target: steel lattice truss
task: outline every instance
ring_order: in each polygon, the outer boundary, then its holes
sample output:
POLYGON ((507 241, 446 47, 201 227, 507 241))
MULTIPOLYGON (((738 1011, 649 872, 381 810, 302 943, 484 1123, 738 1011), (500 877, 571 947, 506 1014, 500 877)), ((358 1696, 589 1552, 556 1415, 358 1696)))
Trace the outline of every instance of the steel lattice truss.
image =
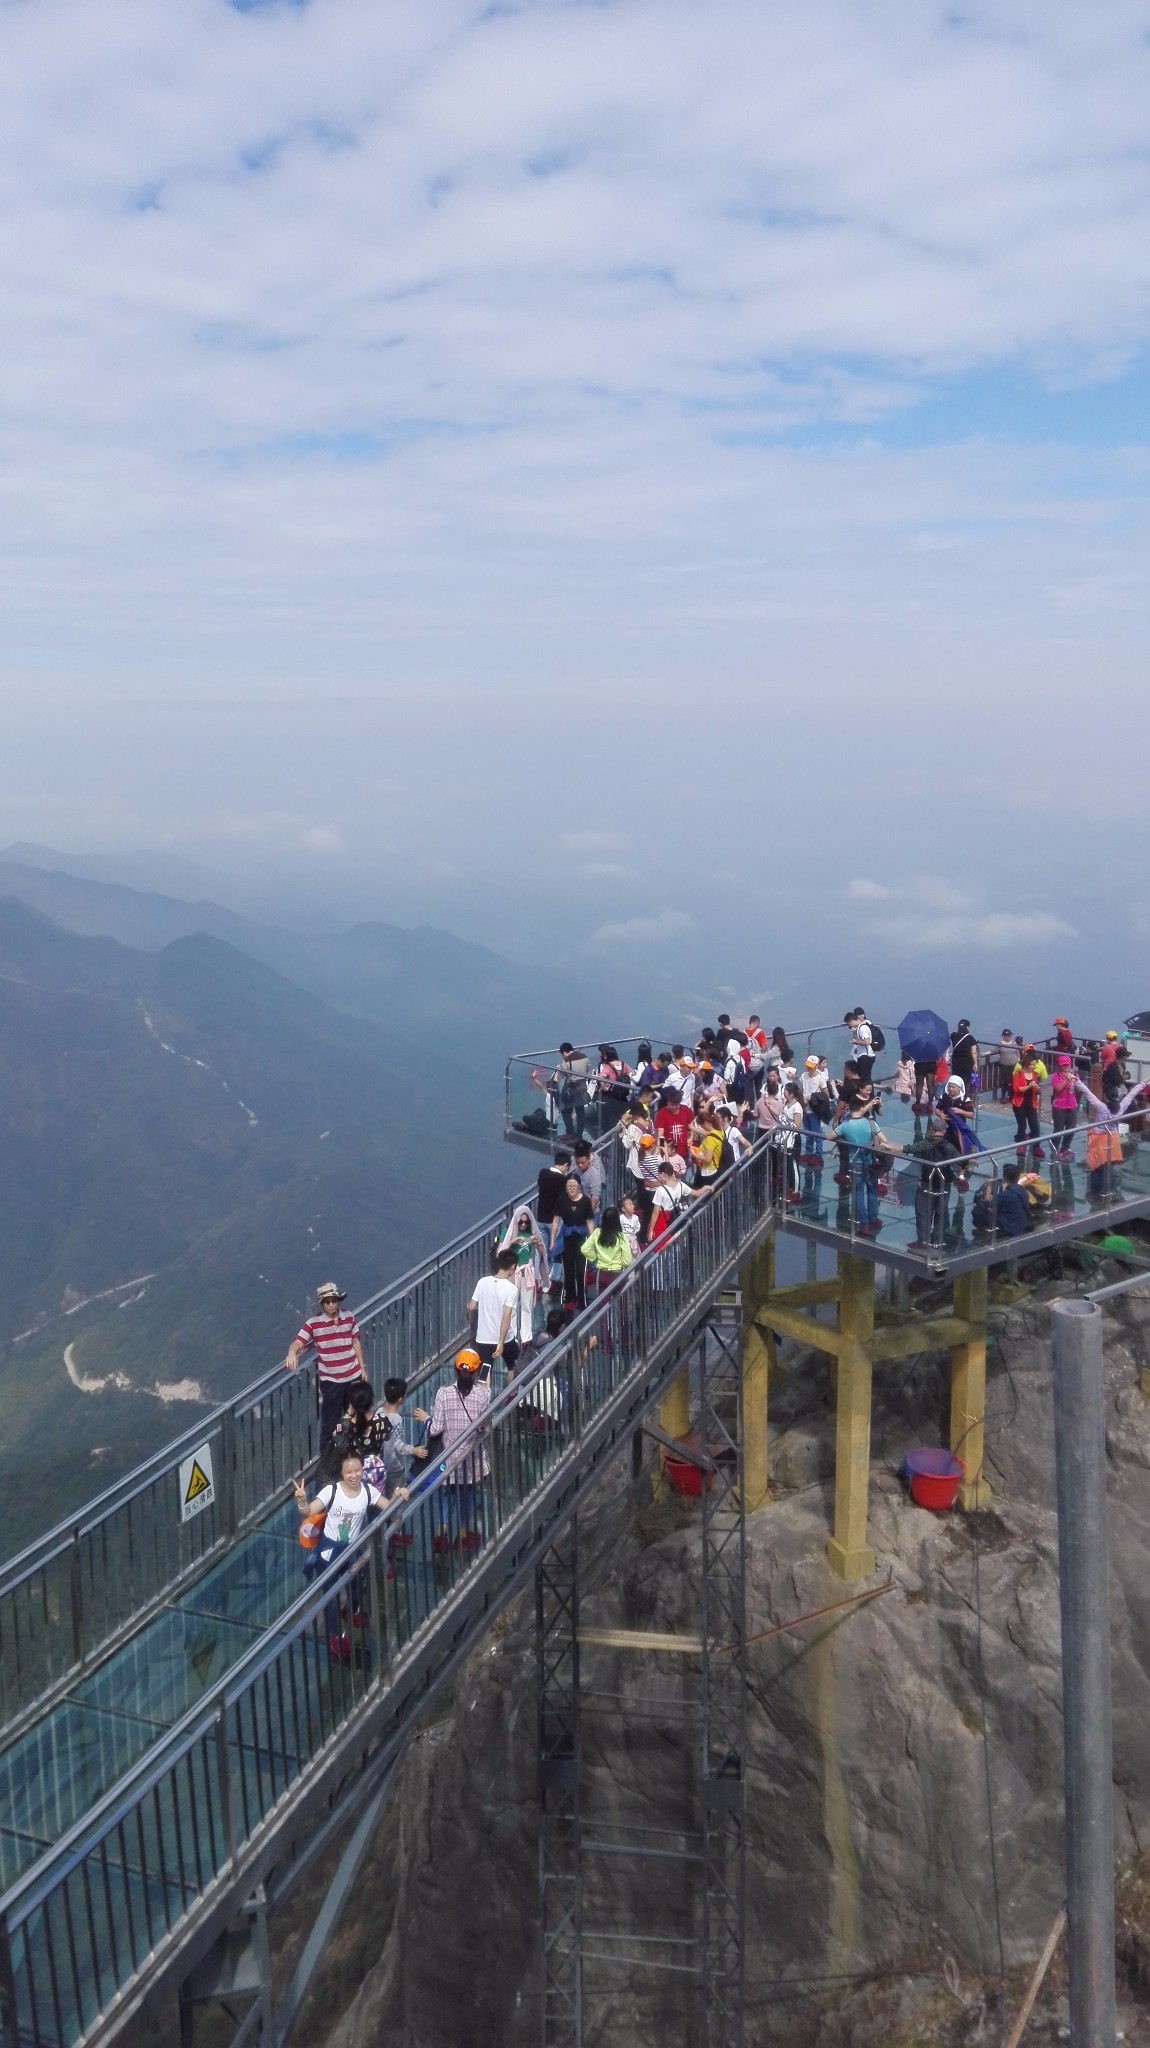
POLYGON ((577 1529, 573 1520, 541 1557, 536 1573, 539 1707, 540 1888, 543 1935, 543 2041, 546 2048, 574 2048, 609 2038, 590 2017, 609 2025, 612 2001, 585 1978, 585 1965, 612 1975, 622 1968, 632 1984, 654 1972, 673 1970, 678 1981, 694 1985, 683 2003, 684 2040, 706 2048, 742 2048, 744 2017, 746 1663, 745 1658, 745 1517, 742 1481, 742 1403, 741 1306, 737 1292, 721 1295, 687 1360, 697 1393, 699 1439, 708 1468, 703 1487, 700 1602, 702 1653, 696 1702, 687 1707, 684 1730, 698 1745, 698 1826, 686 1828, 671 1810, 651 1817, 669 1824, 647 1827, 594 1818, 581 1800, 581 1714, 577 1529), (680 1862, 694 1895, 695 1935, 584 1924, 583 1869, 588 1855, 680 1862))
POLYGON ((539 1866, 544 1966, 544 2040, 554 2048, 577 2048, 582 2041, 581 1954, 582 1859, 580 1854, 579 1753, 578 1535, 574 1516, 539 1560, 536 1576, 539 1739, 539 1779, 541 1812, 539 1866))

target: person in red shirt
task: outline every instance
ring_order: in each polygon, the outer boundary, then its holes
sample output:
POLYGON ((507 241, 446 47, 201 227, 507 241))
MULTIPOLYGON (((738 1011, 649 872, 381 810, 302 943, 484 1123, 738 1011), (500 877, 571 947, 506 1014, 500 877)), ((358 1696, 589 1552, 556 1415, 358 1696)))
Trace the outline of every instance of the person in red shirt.
POLYGON ((324 1452, 342 1418, 349 1385, 367 1380, 360 1330, 354 1316, 340 1307, 345 1297, 334 1282, 324 1283, 316 1290, 317 1313, 304 1321, 284 1360, 286 1370, 295 1370, 302 1352, 309 1347, 315 1348, 320 1409, 320 1452, 324 1452))
POLYGON ((655 1121, 656 1132, 665 1142, 671 1153, 677 1154, 686 1159, 690 1130, 693 1118, 691 1109, 682 1102, 681 1092, 671 1086, 663 1092, 663 1105, 656 1114, 655 1121))

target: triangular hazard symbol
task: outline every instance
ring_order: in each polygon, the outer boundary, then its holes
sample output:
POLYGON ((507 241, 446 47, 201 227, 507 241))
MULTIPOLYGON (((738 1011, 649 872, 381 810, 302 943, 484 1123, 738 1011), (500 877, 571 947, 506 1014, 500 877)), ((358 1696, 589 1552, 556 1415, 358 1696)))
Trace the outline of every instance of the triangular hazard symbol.
POLYGON ((194 1460, 185 1495, 185 1505, 189 1504, 201 1495, 204 1491, 209 1489, 211 1483, 198 1461, 194 1460))

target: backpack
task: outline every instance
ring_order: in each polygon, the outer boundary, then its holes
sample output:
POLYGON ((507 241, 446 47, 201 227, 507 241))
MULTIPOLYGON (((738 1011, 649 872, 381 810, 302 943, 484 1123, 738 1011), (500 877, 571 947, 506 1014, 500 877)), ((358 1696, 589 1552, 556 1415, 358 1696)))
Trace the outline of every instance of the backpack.
POLYGON ((867 1018, 866 1021, 871 1034, 871 1047, 874 1054, 882 1053, 886 1047, 886 1040, 882 1028, 867 1018))
MULTIPOLYGON (((318 1563, 316 1553, 327 1518, 335 1499, 336 1485, 332 1484, 323 1490, 331 1496, 318 1513, 307 1516, 299 1523, 298 1540, 305 1553, 303 1568, 308 1577, 314 1572, 318 1563)), ((323 1492, 316 1497, 323 1502, 323 1492)))

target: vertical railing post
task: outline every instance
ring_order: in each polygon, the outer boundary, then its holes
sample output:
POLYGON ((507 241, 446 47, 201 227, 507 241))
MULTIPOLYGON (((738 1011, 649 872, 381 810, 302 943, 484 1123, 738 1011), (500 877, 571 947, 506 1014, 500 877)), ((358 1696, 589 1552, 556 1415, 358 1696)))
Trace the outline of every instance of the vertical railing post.
POLYGON ((1113 1769, 1105 1400, 1101 1309, 1097 1303, 1065 1299, 1052 1302, 1051 1317, 1062 1654, 1069 1993, 1072 2048, 1111 2048, 1115 2038, 1113 1769))
POLYGON ((218 1534, 230 1537, 234 1535, 238 1520, 237 1501, 238 1491, 236 1466, 237 1444, 240 1434, 234 1407, 229 1406, 222 1419, 218 1448, 220 1475, 217 1497, 219 1503, 217 1525, 218 1534))
POLYGON ((84 1653, 82 1570, 80 1553, 81 1533, 80 1525, 76 1525, 73 1530, 69 1556, 69 1586, 72 1660, 77 1666, 83 1662, 84 1653))
MULTIPOLYGON (((216 1708, 214 1734, 217 1775, 219 1783, 220 1815, 226 1856, 235 1872, 238 1867, 238 1847, 235 1836, 233 1804, 226 1722, 226 1703, 221 1700, 216 1708)), ((197 1829, 202 1825, 210 1825, 210 1812, 201 1816, 197 1810, 193 1810, 192 1825, 197 1829)))

